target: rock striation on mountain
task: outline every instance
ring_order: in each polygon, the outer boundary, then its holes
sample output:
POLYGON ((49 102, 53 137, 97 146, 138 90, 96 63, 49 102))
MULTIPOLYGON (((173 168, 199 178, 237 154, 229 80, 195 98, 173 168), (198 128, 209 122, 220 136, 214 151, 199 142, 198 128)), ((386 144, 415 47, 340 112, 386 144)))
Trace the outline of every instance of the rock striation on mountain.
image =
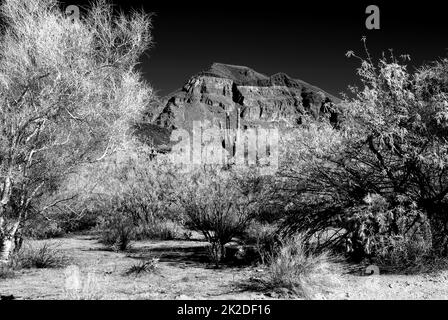
POLYGON ((318 88, 298 79, 294 79, 283 73, 278 73, 271 76, 264 75, 246 67, 218 63, 214 63, 209 69, 194 76, 180 89, 162 99, 162 105, 154 120, 154 124, 170 130, 180 128, 190 130, 194 121, 209 121, 216 124, 230 123, 230 128, 235 128, 238 124, 242 127, 267 126, 278 125, 284 127, 292 127, 300 125, 303 115, 308 112, 316 116, 325 111, 325 107, 339 102, 339 99, 318 88))

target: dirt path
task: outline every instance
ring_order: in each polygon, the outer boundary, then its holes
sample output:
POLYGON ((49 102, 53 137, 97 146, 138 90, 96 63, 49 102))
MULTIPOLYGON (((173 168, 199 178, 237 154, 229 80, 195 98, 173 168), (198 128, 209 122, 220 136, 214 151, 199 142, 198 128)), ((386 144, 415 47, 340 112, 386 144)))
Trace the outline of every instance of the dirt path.
MULTIPOLYGON (((253 267, 230 267, 215 269, 208 266, 205 243, 200 241, 145 241, 136 243, 130 253, 118 253, 106 250, 93 236, 78 236, 50 241, 58 245, 72 260, 70 269, 37 269, 20 271, 15 278, 0 280, 0 295, 13 295, 21 299, 65 299, 69 298, 84 299, 251 299, 264 299, 281 298, 275 295, 243 290, 240 285, 246 283, 250 278, 262 276, 263 270, 253 267), (124 275, 126 271, 141 259, 159 258, 157 273, 135 276, 124 275), (79 269, 79 275, 73 280, 73 274, 79 269), (76 286, 79 290, 70 290, 76 286)), ((448 299, 448 271, 435 275, 404 276, 384 275, 374 278, 351 275, 344 275, 339 286, 321 295, 319 299, 448 299)))
MULTIPOLYGON (((197 241, 145 241, 136 243, 130 253, 119 253, 108 251, 94 238, 87 236, 75 236, 70 238, 51 240, 51 243, 55 243, 72 259, 71 264, 79 268, 80 272, 79 280, 81 291, 75 298, 96 299, 236 299, 258 299, 269 298, 260 293, 236 292, 234 284, 250 277, 252 273, 257 271, 253 268, 230 268, 216 269, 209 267, 206 261, 205 243, 197 241), (126 271, 141 260, 155 258, 160 259, 157 272, 153 274, 131 275, 125 275, 126 271)), ((35 269, 20 271, 14 279, 0 280, 0 295, 13 295, 22 299, 62 299, 74 297, 72 291, 68 289, 67 279, 70 275, 70 269, 35 269)))

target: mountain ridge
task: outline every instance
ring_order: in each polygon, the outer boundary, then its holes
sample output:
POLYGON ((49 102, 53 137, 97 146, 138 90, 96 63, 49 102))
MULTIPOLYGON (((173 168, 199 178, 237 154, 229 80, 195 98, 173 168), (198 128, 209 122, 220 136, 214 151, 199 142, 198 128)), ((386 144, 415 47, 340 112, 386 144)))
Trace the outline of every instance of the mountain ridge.
MULTIPOLYGON (((194 121, 217 126, 222 129, 268 127, 289 128, 301 125, 303 116, 308 113, 318 117, 323 113, 329 112, 329 106, 339 103, 340 99, 313 85, 299 79, 294 79, 282 71, 269 76, 258 72, 251 68, 244 66, 219 63, 213 63, 211 66, 189 78, 183 86, 161 99, 160 104, 150 120, 151 126, 144 126, 151 129, 155 125, 166 130, 165 133, 176 129, 185 129, 191 133, 194 121)), ((151 130, 156 133, 162 132, 158 130, 151 130)))
POLYGON ((260 80, 269 80, 275 77, 279 77, 280 76, 285 77, 292 80, 300 83, 306 86, 314 89, 317 91, 321 91, 325 93, 325 95, 339 102, 341 100, 334 95, 329 93, 322 89, 300 79, 293 78, 284 72, 278 72, 270 76, 260 73, 249 67, 241 65, 236 65, 217 62, 213 62, 209 68, 204 71, 198 73, 197 75, 205 74, 211 70, 218 70, 222 68, 233 68, 242 70, 246 70, 260 76, 260 80))

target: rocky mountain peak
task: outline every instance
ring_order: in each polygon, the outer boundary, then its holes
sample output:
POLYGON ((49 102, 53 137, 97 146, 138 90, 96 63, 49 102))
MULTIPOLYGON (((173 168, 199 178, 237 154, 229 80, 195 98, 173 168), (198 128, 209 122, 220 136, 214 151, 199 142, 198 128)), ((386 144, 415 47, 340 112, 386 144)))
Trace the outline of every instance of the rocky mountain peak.
POLYGON ((304 114, 309 112, 317 117, 326 110, 327 104, 337 104, 340 100, 317 87, 298 79, 293 78, 284 73, 277 73, 271 76, 264 75, 248 67, 219 63, 213 63, 209 68, 191 77, 182 88, 170 94, 161 100, 161 105, 152 120, 152 124, 169 131, 178 128, 192 130, 194 120, 216 124, 221 128, 226 127, 235 128, 238 122, 241 128, 256 127, 294 127, 300 125, 304 114))

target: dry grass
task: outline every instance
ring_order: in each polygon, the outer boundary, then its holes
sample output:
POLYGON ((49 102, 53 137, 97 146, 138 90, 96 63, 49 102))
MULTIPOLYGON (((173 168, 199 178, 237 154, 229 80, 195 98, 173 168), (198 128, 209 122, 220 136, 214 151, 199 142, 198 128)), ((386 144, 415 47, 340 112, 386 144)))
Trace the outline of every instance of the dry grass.
POLYGON ((159 259, 154 258, 148 261, 141 261, 138 263, 131 266, 125 273, 125 275, 140 275, 146 273, 150 273, 155 272, 158 268, 159 259))
POLYGON ((378 249, 372 262, 381 269, 390 273, 403 274, 416 274, 433 271, 438 263, 444 260, 431 255, 431 244, 430 240, 425 240, 417 237, 413 238, 398 237, 392 241, 382 244, 382 247, 378 249))
POLYGON ((8 279, 16 277, 13 269, 10 265, 4 265, 0 264, 0 279, 8 279))
POLYGON ((59 244, 48 242, 44 242, 37 245, 29 245, 22 249, 17 253, 13 257, 13 264, 15 268, 22 269, 30 269, 35 268, 39 269, 52 268, 63 268, 69 264, 70 260, 59 248, 59 244))
POLYGON ((275 291, 281 290, 285 293, 308 299, 315 297, 317 294, 337 285, 343 272, 343 267, 332 258, 330 254, 326 252, 318 253, 308 251, 305 247, 303 239, 300 235, 282 241, 279 251, 266 257, 266 263, 268 271, 266 279, 263 282, 266 288, 275 291))

